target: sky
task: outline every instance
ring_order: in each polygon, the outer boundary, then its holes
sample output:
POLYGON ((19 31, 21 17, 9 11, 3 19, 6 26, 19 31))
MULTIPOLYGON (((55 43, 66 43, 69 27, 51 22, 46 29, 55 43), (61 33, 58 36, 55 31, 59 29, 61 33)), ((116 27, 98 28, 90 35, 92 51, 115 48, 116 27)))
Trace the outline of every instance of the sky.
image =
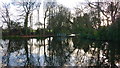
MULTIPOLYGON (((59 3, 62 4, 67 7, 72 8, 70 7, 75 7, 77 3, 78 4, 81 2, 86 2, 88 0, 55 0, 59 3)), ((8 3, 12 1, 13 0, 0 0, 0 2, 8 3)), ((51 0, 45 0, 48 1, 53 1, 51 0)), ((94 0, 89 0, 92 1, 96 1, 94 0)), ((16 0, 18 1, 20 0, 16 0)), ((43 1, 44 0, 42 0, 42 1, 43 1)))
MULTIPOLYGON (((73 8, 74 7, 78 4, 80 3, 84 3, 88 1, 92 2, 97 1, 99 0, 37 0, 40 1, 56 1, 61 4, 62 4, 67 7, 69 8, 73 8)), ((8 3, 12 1, 14 0, 11 0, 0 0, 0 5, 1 3, 1 2, 8 3)), ((16 1, 21 1, 19 0, 15 0, 16 1)), ((102 1, 104 0, 100 0, 98 1, 102 1)))
MULTIPOLYGON (((65 6, 69 8, 74 8, 76 5, 77 4, 80 2, 84 2, 84 0, 56 0, 59 4, 63 4, 65 6)), ((0 7, 2 7, 2 3, 11 3, 12 0, 0 0, 0 7)), ((41 13, 43 13, 43 5, 41 5, 40 12, 41 13)), ((43 15, 40 15, 40 18, 44 18, 43 17, 43 15)), ((45 0, 46 1, 53 1, 51 0, 45 0)), ((42 19, 39 21, 43 22, 43 20, 42 19)), ((15 10, 13 9, 10 11, 14 11, 15 10)), ((41 0, 43 3, 44 0, 41 0)), ((16 14, 14 12, 12 13, 16 14)), ((20 0, 15 0, 18 1, 20 0)), ((1 22, 0 25, 1 27, 1 22)), ((12 8, 14 8, 13 6, 12 8)), ((37 15, 36 14, 36 16, 37 16, 37 15)), ((36 19, 37 19, 37 18, 36 17, 36 19)), ((36 20, 35 21, 36 23, 36 20)))
MULTIPOLYGON (((58 4, 61 4, 65 6, 66 7, 70 8, 72 11, 74 8, 75 7, 81 3, 83 3, 83 4, 87 1, 89 0, 86 0, 56 0, 58 4)), ((40 15, 40 22, 43 22, 43 18, 42 20, 43 16, 43 5, 41 5, 40 12, 42 15, 40 15)), ((0 7, 2 7, 2 3, 12 3, 10 2, 14 0, 0 0, 0 7)), ((54 1, 52 0, 41 0, 43 2, 44 1, 54 1)), ((36 20, 34 22, 38 21, 37 20, 37 18, 33 20, 36 20)), ((91 1, 96 1, 94 0, 90 0, 91 1)), ((0 25, 1 27, 1 23, 0 21, 0 25)), ((14 12, 13 12, 14 14, 16 13, 14 12)), ((37 17, 37 15, 34 16, 37 17)), ((15 0, 18 1, 20 0, 15 0)), ((12 11, 15 9, 11 10, 12 11)), ((39 0, 37 0, 39 1, 41 1, 39 0)), ((13 6, 12 8, 14 8, 13 6)), ((36 14, 37 14, 37 13, 36 12, 36 14)), ((15 17, 15 16, 14 15, 14 17, 15 17)))

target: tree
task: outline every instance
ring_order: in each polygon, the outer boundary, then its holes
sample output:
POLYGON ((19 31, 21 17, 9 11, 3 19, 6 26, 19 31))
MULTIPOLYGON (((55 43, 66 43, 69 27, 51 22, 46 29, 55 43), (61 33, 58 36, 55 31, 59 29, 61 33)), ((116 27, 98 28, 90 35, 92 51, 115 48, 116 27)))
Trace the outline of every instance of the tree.
POLYGON ((24 33, 27 34, 27 29, 29 20, 30 22, 32 21, 28 19, 32 19, 30 18, 31 16, 33 11, 37 9, 39 9, 41 3, 37 2, 37 0, 19 0, 21 1, 21 3, 17 5, 21 8, 19 10, 23 13, 22 14, 21 16, 24 16, 24 28, 26 32, 24 33), (21 10, 22 10, 23 11, 21 11, 21 10))
POLYGON ((74 17, 72 29, 73 33, 80 34, 81 37, 87 37, 85 38, 89 37, 93 37, 92 36, 94 32, 93 33, 94 28, 93 30, 93 25, 91 21, 90 20, 90 16, 86 13, 82 13, 85 15, 81 16, 83 15, 77 16, 75 19, 74 17))
MULTIPOLYGON (((107 20, 107 25, 109 26, 110 25, 110 21, 113 23, 114 23, 117 15, 118 15, 119 12, 119 9, 120 7, 119 7, 119 1, 117 1, 115 0, 115 1, 110 1, 110 3, 109 2, 105 2, 105 1, 107 1, 107 0, 105 0, 104 2, 100 2, 100 0, 97 1, 97 2, 94 3, 94 2, 92 3, 91 2, 88 2, 88 4, 91 8, 95 10, 97 9, 98 11, 97 10, 99 18, 101 18, 101 15, 103 15, 104 17, 106 17, 106 20, 107 20), (111 20, 109 21, 109 20, 111 20), (104 5, 104 6, 103 6, 104 5)), ((100 20, 101 20, 101 19, 100 20)))
POLYGON ((50 16, 48 21, 49 21, 48 27, 51 29, 52 29, 53 33, 56 33, 54 34, 59 33, 67 33, 65 34, 70 33, 71 27, 72 29, 71 24, 72 26, 71 18, 71 14, 68 8, 66 8, 60 5, 58 6, 53 10, 55 10, 54 14, 52 12, 49 13, 53 14, 53 15, 50 16))
POLYGON ((10 5, 8 4, 3 4, 3 11, 1 8, 1 12, 2 22, 5 24, 7 24, 7 28, 10 30, 12 25, 11 24, 11 17, 9 16, 11 16, 9 11, 10 7, 10 5))
MULTIPOLYGON (((18 22, 14 19, 12 19, 14 15, 15 14, 13 14, 10 12, 11 6, 12 5, 4 3, 2 4, 3 6, 1 10, 1 15, 2 19, 1 17, 3 24, 4 28, 6 23, 7 27, 8 28, 5 28, 7 32, 8 29, 8 34, 11 34, 11 31, 15 29, 18 29, 20 26, 21 22, 18 22)), ((4 33, 3 32, 3 34, 4 34, 4 33)))

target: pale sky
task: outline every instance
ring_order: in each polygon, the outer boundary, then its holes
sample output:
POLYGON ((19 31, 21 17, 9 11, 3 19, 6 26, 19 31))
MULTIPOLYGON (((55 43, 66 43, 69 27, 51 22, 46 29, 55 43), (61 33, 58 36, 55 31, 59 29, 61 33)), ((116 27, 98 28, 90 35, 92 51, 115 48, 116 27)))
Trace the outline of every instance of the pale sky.
MULTIPOLYGON (((80 3, 78 2, 84 2, 86 0, 55 0, 59 3, 57 4, 62 4, 67 7, 69 8, 73 8, 78 4, 80 3)), ((0 7, 2 7, 2 3, 12 3, 10 2, 14 0, 0 0, 0 7)), ((42 20, 43 16, 44 15, 40 15, 40 22, 43 22, 43 18, 42 20)), ((41 5, 40 12, 41 13, 43 13, 43 5, 41 5)), ((14 13, 13 11, 14 11, 13 7, 14 9, 14 6, 12 6, 12 8, 11 12, 12 10, 11 14, 13 12, 13 14, 16 15, 15 11, 14 13)), ((36 20, 34 22, 38 21, 37 20, 37 18, 33 19, 36 20)), ((45 0, 46 1, 54 1, 52 0, 45 0)), ((43 2, 44 0, 38 0, 43 2)), ((0 25, 1 27, 1 23, 0 21, 0 25)), ((34 16, 37 17, 37 15, 34 16)), ((15 0, 18 1, 20 0, 15 0)), ((14 17, 15 17, 15 16, 14 16, 14 17)))
MULTIPOLYGON (((62 4, 67 7, 71 7, 69 8, 74 7, 75 7, 77 3, 78 5, 80 1, 81 2, 84 2, 88 0, 55 0, 59 3, 62 4)), ((8 3, 12 1, 13 0, 0 0, 0 2, 8 3)), ((50 0, 45 0, 48 1, 52 1, 50 0)), ((94 0, 89 0, 92 1, 96 1, 94 0)), ((42 0, 42 1, 43 1, 44 0, 42 0)))
MULTIPOLYGON (((76 6, 77 4, 86 2, 87 1, 93 2, 94 1, 99 1, 97 0, 55 0, 59 3, 62 4, 67 7, 71 8, 76 6)), ((0 4, 1 2, 8 3, 12 1, 13 0, 0 0, 0 4)), ((52 0, 38 0, 41 1, 54 1, 52 0)), ((103 0, 98 0, 101 1, 105 1, 103 0)), ((20 0, 15 0, 18 1, 20 0)))
MULTIPOLYGON (((87 0, 56 0, 58 4, 63 4, 64 6, 69 8, 72 9, 81 3, 86 3, 84 2, 89 1, 87 0)), ((2 7, 2 3, 9 3, 14 0, 0 0, 0 7, 2 7)), ((42 14, 43 14, 43 5, 41 5, 40 12, 42 14)), ((43 18, 42 20, 43 16, 43 15, 40 15, 40 22, 43 22, 43 18)), ((34 18, 35 21, 34 22, 38 21, 37 20, 37 18, 35 18, 36 17, 38 16, 36 14, 35 17, 34 16, 35 19, 34 18)), ((52 0, 46 0, 44 1, 54 1, 52 0)), ((38 1, 42 1, 43 3, 44 0, 38 0, 38 1)), ((13 14, 16 14, 13 12, 14 10, 14 8, 13 10, 12 9, 13 14)), ((94 0, 90 0, 91 1, 96 1, 94 0)), ((20 0, 15 0, 18 1, 20 0)), ((1 21, 0 24, 1 26, 1 21)), ((11 7, 13 8, 15 7, 11 7)), ((16 16, 14 16, 14 17, 15 17, 16 16)))

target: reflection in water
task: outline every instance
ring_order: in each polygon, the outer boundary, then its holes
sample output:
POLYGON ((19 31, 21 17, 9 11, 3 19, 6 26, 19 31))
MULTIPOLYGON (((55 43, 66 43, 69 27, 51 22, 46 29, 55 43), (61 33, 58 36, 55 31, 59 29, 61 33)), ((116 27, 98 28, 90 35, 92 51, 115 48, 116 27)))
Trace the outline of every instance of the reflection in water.
POLYGON ((0 40, 1 43, 0 44, 0 64, 2 64, 2 66, 26 66, 30 65, 39 66, 111 66, 109 65, 116 66, 120 66, 120 53, 119 49, 120 47, 118 43, 109 42, 97 41, 83 40, 78 37, 64 37, 66 38, 58 37, 51 37, 44 39, 45 38, 39 39, 14 39, 4 40, 0 40))
POLYGON ((70 42, 67 41, 71 41, 67 38, 63 40, 62 38, 62 40, 58 38, 56 38, 54 37, 52 41, 48 43, 50 44, 48 49, 49 51, 49 57, 48 55, 46 62, 47 60, 47 65, 54 66, 60 66, 67 65, 67 63, 70 59, 70 55, 72 52, 73 51, 71 46, 73 45, 68 43, 70 42))

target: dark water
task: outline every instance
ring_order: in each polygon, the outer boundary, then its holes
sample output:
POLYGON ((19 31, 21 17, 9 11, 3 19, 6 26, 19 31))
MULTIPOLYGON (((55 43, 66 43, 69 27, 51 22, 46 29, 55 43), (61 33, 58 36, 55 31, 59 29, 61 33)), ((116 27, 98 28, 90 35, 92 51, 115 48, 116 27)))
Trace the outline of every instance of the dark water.
POLYGON ((120 44, 116 42, 110 42, 100 41, 96 41, 84 39, 84 40, 77 37, 61 38, 63 37, 48 37, 50 38, 42 39, 12 39, 0 40, 0 66, 25 66, 29 65, 38 66, 120 66, 120 44))

